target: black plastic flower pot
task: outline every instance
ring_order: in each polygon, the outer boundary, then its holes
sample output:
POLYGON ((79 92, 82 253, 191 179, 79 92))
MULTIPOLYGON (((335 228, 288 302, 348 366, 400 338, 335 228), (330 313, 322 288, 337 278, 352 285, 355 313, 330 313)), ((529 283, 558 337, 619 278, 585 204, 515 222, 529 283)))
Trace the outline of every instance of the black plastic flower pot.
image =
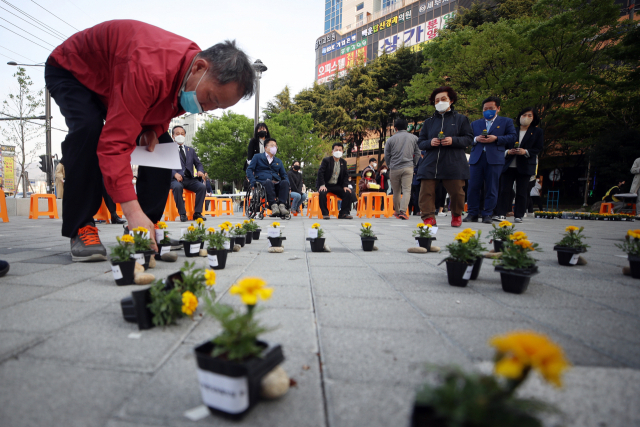
POLYGON ((121 262, 111 262, 113 276, 115 281, 118 286, 130 285, 134 283, 135 259, 130 259, 132 260, 121 262))
POLYGON ((416 238, 414 239, 418 241, 420 247, 427 249, 427 251, 430 251, 431 245, 433 240, 437 240, 436 239, 435 237, 414 237, 416 238))
POLYGON ((470 280, 477 280, 478 277, 480 272, 484 257, 478 257, 474 263, 472 272, 470 278, 470 280))
POLYGON ((577 264, 578 259, 577 255, 587 251, 583 248, 573 248, 564 246, 560 246, 556 245, 554 249, 557 253, 557 257, 559 265, 566 266, 573 266, 577 264))
POLYGON ((438 416, 435 410, 432 406, 428 405, 421 404, 416 402, 414 405, 411 417, 411 427, 447 427, 448 423, 446 419, 440 416, 438 416))
POLYGON ((451 260, 447 260, 446 263, 448 279, 448 283, 452 286, 461 287, 466 287, 473 271, 471 270, 468 271, 469 266, 472 270, 474 264, 470 263, 470 264, 465 263, 451 260))
POLYGON ((271 244, 271 247, 281 247, 282 245, 282 241, 287 239, 285 238, 287 237, 268 237, 269 240, 271 244))
POLYGON ((522 294, 527 290, 531 277, 538 273, 538 267, 536 266, 525 269, 517 269, 507 270, 501 265, 495 266, 495 271, 500 272, 502 288, 504 292, 516 294, 522 294))
POLYGON ((131 257, 144 267, 145 271, 149 268, 149 264, 151 256, 155 255, 155 251, 151 250, 147 251, 141 251, 131 255, 131 257))
POLYGON ((640 256, 637 256, 629 254, 628 257, 631 273, 631 277, 636 279, 640 279, 640 256))
POLYGON ((502 252, 502 248, 504 243, 502 240, 493 240, 494 252, 502 252))
POLYGON ((246 244, 251 244, 253 239, 253 233, 251 232, 247 232, 247 234, 245 236, 246 244))
POLYGON ((246 240, 245 235, 239 235, 241 236, 236 236, 236 238, 235 243, 241 245, 239 246, 244 247, 246 242, 246 240))
POLYGON ((208 248, 207 252, 208 254, 208 259, 209 267, 215 270, 225 269, 227 257, 228 252, 224 249, 218 250, 212 248, 208 248))
POLYGON ((224 360, 224 355, 215 358, 210 355, 215 345, 210 340, 194 348, 197 364, 197 373, 202 399, 212 414, 216 414, 235 419, 240 419, 254 406, 258 404, 262 378, 285 360, 281 345, 261 341, 257 342, 263 349, 262 355, 241 362, 224 360))
POLYGON ((226 251, 228 252, 232 252, 236 242, 236 238, 232 236, 230 236, 229 239, 230 248, 226 251))
POLYGON ((198 241, 194 242, 183 241, 183 246, 184 252, 186 257, 198 257, 203 242, 198 241))
POLYGON ((165 245, 159 244, 158 247, 158 253, 154 255, 156 260, 160 260, 162 255, 169 253, 171 250, 171 244, 167 244, 165 245))
POLYGON ((377 239, 377 237, 361 237, 362 247, 363 251, 373 251, 374 244, 377 239))
POLYGON ((151 302, 150 288, 144 289, 146 290, 133 291, 131 297, 126 297, 121 300, 121 307, 124 319, 129 322, 138 324, 139 331, 153 328, 155 326, 152 321, 153 315, 148 307, 151 302))
POLYGON ((312 253, 313 252, 323 252, 324 248, 325 238, 307 238, 306 241, 307 239, 310 243, 312 253))
POLYGON ((259 229, 252 232, 254 241, 255 240, 259 240, 261 231, 261 229, 259 229))

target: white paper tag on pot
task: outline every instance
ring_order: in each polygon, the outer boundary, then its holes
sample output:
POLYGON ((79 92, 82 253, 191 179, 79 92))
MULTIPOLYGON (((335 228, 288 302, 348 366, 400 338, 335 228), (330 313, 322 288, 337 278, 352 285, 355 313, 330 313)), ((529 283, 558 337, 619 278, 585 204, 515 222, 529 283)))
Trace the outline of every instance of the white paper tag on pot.
POLYGON ((579 257, 579 254, 573 254, 572 257, 569 262, 572 265, 576 265, 578 261, 579 257))
POLYGON ((469 280, 471 276, 473 269, 473 265, 471 265, 467 267, 462 279, 465 280, 469 280))
POLYGON ((142 253, 133 253, 135 254, 131 254, 131 258, 135 259, 138 262, 142 265, 145 263, 144 254, 142 253))
POLYGON ((313 239, 318 238, 318 230, 316 229, 309 229, 308 233, 308 237, 313 239))
POLYGON ((182 238, 188 231, 188 229, 186 228, 181 228, 180 233, 180 238, 182 238))
POLYGON ((230 250, 230 241, 228 240, 223 243, 223 248, 226 250, 230 250))
POLYGON ((123 276, 119 265, 112 265, 111 268, 113 274, 114 280, 118 280, 123 278, 123 276))
POLYGON ((438 231, 438 227, 436 226, 432 227, 431 226, 430 231, 431 235, 434 236, 436 235, 438 231))
POLYGON ((214 255, 208 254, 208 259, 210 268, 211 267, 216 267, 218 266, 218 262, 217 255, 214 255))
POLYGON ((235 414, 242 412, 249 407, 249 403, 248 384, 247 377, 229 377, 211 372, 198 369, 197 372, 203 402, 208 406, 230 413, 235 414))
POLYGON ((277 228, 270 227, 268 230, 268 237, 280 237, 280 230, 277 228))
POLYGON ((171 250, 171 246, 163 246, 160 251, 160 256, 161 256, 170 252, 171 250))
POLYGON ((415 245, 416 247, 420 247, 420 245, 419 240, 415 240, 415 245))
POLYGON ((164 231, 161 229, 157 229, 155 230, 156 242, 157 242, 161 241, 164 237, 164 231))
POLYGON ((194 244, 190 244, 189 250, 191 254, 198 253, 199 253, 200 249, 200 244, 198 243, 194 244))

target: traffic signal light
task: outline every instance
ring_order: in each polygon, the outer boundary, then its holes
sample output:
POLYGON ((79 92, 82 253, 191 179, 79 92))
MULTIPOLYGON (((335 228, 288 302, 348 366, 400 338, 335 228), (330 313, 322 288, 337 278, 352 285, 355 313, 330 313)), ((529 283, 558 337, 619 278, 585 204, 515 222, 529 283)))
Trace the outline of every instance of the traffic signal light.
POLYGON ((47 156, 45 155, 40 155, 40 165, 39 167, 45 174, 48 173, 48 167, 49 163, 47 160, 47 156))

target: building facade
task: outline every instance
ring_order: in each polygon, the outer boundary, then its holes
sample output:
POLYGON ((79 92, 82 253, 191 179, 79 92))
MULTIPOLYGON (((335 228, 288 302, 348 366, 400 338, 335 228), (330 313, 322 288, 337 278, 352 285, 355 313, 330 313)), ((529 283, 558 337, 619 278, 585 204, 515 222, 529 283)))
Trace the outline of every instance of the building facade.
POLYGON ((211 117, 206 113, 202 113, 198 114, 189 114, 182 116, 174 118, 170 121, 169 131, 170 133, 174 126, 181 126, 185 129, 186 135, 186 139, 185 144, 189 146, 193 146, 192 142, 195 135, 198 129, 202 127, 207 121, 211 117))

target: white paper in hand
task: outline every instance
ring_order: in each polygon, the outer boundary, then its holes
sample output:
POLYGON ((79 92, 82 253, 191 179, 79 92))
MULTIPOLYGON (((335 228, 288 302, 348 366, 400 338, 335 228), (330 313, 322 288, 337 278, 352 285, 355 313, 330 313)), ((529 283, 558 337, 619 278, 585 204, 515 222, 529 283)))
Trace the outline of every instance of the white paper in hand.
POLYGON ((147 166, 166 169, 181 169, 181 164, 179 156, 179 149, 177 144, 173 143, 156 144, 153 152, 148 151, 146 146, 137 146, 131 154, 131 164, 142 166, 147 166))

